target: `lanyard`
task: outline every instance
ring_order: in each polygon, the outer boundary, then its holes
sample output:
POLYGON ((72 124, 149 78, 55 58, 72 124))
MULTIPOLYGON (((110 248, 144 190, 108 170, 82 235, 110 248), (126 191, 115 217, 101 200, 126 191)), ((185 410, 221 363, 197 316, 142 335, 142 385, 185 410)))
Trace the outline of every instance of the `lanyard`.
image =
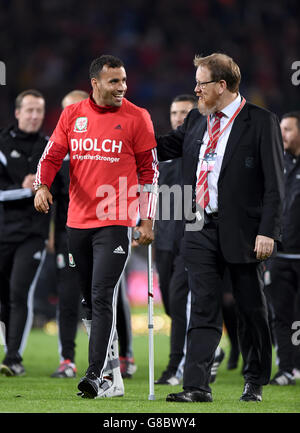
POLYGON ((243 96, 242 99, 241 103, 235 112, 226 125, 218 134, 213 137, 211 132, 210 119, 208 114, 207 118, 207 122, 208 128, 207 126, 210 141, 218 141, 219 138, 222 134, 230 125, 237 116, 242 109, 246 102, 246 100, 243 96))

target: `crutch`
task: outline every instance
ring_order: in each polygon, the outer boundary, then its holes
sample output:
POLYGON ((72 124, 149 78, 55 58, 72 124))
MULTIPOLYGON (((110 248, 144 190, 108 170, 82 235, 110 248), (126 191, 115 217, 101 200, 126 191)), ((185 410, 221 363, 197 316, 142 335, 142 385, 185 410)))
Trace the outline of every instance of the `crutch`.
MULTIPOLYGON (((147 263, 148 285, 148 329, 149 351, 149 391, 148 400, 155 400, 154 387, 154 337, 153 332, 154 328, 153 323, 153 278, 152 255, 152 244, 150 243, 147 248, 147 263)), ((134 231, 133 236, 133 240, 138 240, 140 236, 140 231, 134 231)))

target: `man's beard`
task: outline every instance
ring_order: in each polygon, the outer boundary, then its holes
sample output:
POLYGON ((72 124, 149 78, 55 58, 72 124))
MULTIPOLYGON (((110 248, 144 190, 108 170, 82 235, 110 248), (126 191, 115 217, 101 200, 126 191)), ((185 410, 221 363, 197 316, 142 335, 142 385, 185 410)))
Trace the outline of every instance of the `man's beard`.
POLYGON ((207 101, 199 98, 198 101, 198 108, 200 113, 205 116, 210 115, 214 113, 218 110, 218 99, 217 95, 211 95, 209 99, 211 100, 207 101))
POLYGON ((199 100, 198 101, 198 109, 201 114, 205 116, 210 115, 216 112, 217 110, 217 104, 211 105, 213 106, 208 106, 206 103, 199 100))

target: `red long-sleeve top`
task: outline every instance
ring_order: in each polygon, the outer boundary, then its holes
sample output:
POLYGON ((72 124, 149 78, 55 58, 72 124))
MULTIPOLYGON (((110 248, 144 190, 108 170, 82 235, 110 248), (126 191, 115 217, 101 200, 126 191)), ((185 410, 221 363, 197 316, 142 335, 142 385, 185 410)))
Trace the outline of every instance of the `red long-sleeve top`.
POLYGON ((50 186, 68 151, 70 155, 70 183, 69 192, 70 198, 67 225, 74 228, 92 228, 111 225, 135 226, 139 209, 141 219, 154 218, 156 203, 156 189, 158 177, 158 166, 153 126, 149 113, 145 110, 124 99, 121 107, 100 107, 90 98, 65 108, 39 162, 35 184, 46 184, 50 190, 50 186))

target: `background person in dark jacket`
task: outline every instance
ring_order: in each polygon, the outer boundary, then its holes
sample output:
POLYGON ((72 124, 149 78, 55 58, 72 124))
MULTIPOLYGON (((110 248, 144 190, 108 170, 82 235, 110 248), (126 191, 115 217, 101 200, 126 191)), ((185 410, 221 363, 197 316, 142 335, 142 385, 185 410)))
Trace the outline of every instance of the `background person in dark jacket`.
MULTIPOLYGON (((175 220, 174 216, 176 212, 174 200, 174 195, 170 193, 170 219, 166 220, 162 219, 163 195, 159 193, 159 214, 155 224, 155 255, 156 263, 159 279, 159 286, 163 304, 166 314, 170 316, 170 283, 174 269, 174 261, 179 252, 180 244, 183 234, 183 220, 175 220)), ((173 99, 170 108, 170 121, 172 129, 174 130, 183 123, 184 119, 191 109, 195 108, 197 103, 197 98, 193 95, 179 95, 173 99)), ((181 185, 182 181, 182 162, 181 158, 161 162, 159 166, 159 186, 166 185, 170 188, 175 185, 181 185)))
MULTIPOLYGON (((174 194, 170 194, 170 218, 166 220, 163 219, 163 202, 164 196, 161 192, 158 199, 159 201, 159 213, 155 223, 155 239, 154 243, 155 251, 155 261, 159 279, 159 286, 165 311, 171 318, 170 353, 168 364, 166 368, 161 375, 154 383, 161 385, 178 385, 182 378, 182 368, 179 368, 184 356, 184 346, 186 334, 187 320, 187 315, 188 281, 187 274, 180 249, 184 230, 184 223, 180 214, 180 220, 176 220, 178 204, 174 194)), ((197 106, 197 98, 193 95, 183 94, 175 97, 170 106, 170 122, 173 131, 182 124, 189 111, 197 106)), ((176 185, 182 186, 182 158, 177 158, 172 160, 161 162, 159 165, 159 186, 165 185, 171 188, 176 185)))
POLYGON ((295 379, 292 374, 295 366, 295 355, 300 346, 294 346, 292 340, 292 323, 300 318, 294 315, 300 311, 296 303, 299 299, 300 275, 300 111, 287 113, 283 116, 280 124, 281 128, 285 152, 284 158, 285 174, 285 195, 283 211, 283 222, 282 243, 276 257, 270 261, 268 268, 270 273, 270 285, 266 289, 274 311, 274 330, 279 370, 271 381, 271 385, 295 385, 295 379))
POLYGON ((49 216, 45 218, 34 209, 33 202, 34 191, 33 186, 37 165, 45 147, 47 140, 40 132, 45 112, 45 101, 43 95, 36 90, 26 90, 16 97, 15 112, 17 124, 4 129, 0 132, 0 286, 1 320, 6 326, 6 355, 0 368, 0 372, 8 376, 21 375, 26 372, 22 364, 22 356, 32 324, 33 316, 33 301, 36 284, 45 255, 45 242, 48 237, 49 223, 49 216))

